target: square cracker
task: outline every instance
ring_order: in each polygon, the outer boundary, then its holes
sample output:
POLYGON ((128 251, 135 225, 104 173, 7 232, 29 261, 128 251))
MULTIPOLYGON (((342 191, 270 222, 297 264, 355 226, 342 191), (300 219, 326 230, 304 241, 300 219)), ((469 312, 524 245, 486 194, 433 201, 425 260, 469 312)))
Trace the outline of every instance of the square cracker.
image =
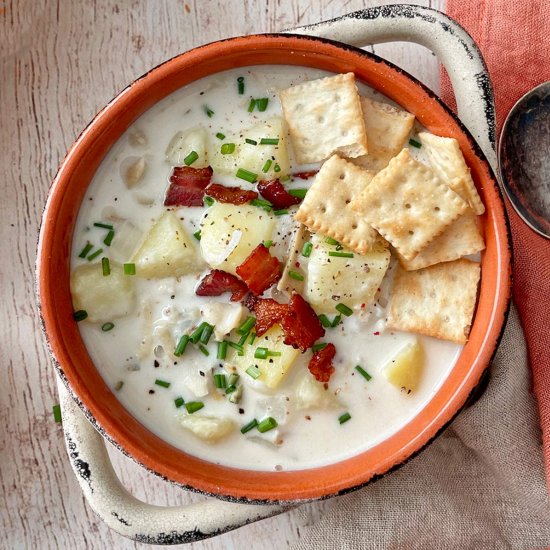
POLYGON ((389 307, 387 328, 418 333, 463 344, 467 342, 476 302, 478 284, 480 277, 480 264, 466 259, 461 259, 456 261, 434 265, 424 269, 407 272, 398 267, 395 277, 389 307))
POLYGON ((430 160, 433 170, 437 173, 441 180, 448 184, 450 188, 458 194, 468 203, 475 214, 480 215, 484 213, 485 208, 478 193, 473 180, 458 143, 454 138, 441 137, 427 132, 420 132, 418 136, 430 160))
POLYGON ((461 214, 468 208, 467 204, 445 184, 441 182, 432 170, 423 164, 413 159, 408 149, 404 149, 391 160, 388 166, 377 174, 363 191, 360 196, 351 203, 351 208, 360 214, 407 260, 411 260, 461 214))
POLYGON ((447 227, 443 233, 434 240, 411 260, 406 259, 397 254, 400 263, 403 268, 408 271, 420 269, 439 263, 452 261, 467 255, 477 253, 485 248, 484 240, 480 232, 478 225, 477 217, 469 208, 466 213, 458 218, 447 227))
POLYGON ((334 155, 325 162, 317 174, 314 182, 295 215, 295 219, 301 222, 311 230, 333 238, 360 254, 364 254, 369 251, 377 240, 378 234, 362 216, 351 209, 350 204, 369 184, 374 176, 372 172, 362 169, 336 155, 334 155))
POLYGON ((288 125, 293 146, 298 162, 302 164, 318 162, 324 160, 334 153, 339 152, 345 156, 353 158, 367 153, 367 139, 359 95, 353 73, 347 73, 306 82, 283 90, 279 93, 284 115, 288 125))
POLYGON ((414 115, 408 112, 394 107, 386 103, 378 102, 366 97, 361 97, 361 102, 366 128, 368 147, 368 154, 354 159, 354 163, 365 168, 377 172, 386 167, 390 160, 399 153, 406 144, 414 124, 415 119, 414 115))

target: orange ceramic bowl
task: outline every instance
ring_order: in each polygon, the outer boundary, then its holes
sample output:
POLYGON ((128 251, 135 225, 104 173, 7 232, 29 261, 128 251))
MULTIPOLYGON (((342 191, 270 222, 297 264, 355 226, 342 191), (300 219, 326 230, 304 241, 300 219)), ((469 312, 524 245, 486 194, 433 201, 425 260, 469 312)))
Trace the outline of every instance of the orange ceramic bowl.
POLYGON ((510 252, 507 225, 501 194, 489 165, 471 136, 446 106, 432 93, 409 75, 371 54, 339 43, 309 37, 289 35, 256 35, 212 43, 180 55, 157 67, 131 84, 102 110, 80 136, 65 158, 53 183, 44 213, 38 252, 39 297, 44 326, 59 373, 96 427, 121 450, 151 471, 180 485, 223 498, 263 502, 307 500, 339 494, 357 488, 397 467, 433 440, 464 406, 486 370, 499 342, 508 309, 510 292, 510 252), (432 133, 457 138, 487 210, 483 218, 486 248, 482 255, 482 275, 478 305, 469 340, 453 370, 430 402, 414 419, 385 441, 352 458, 320 468, 283 472, 254 472, 221 466, 190 456, 168 444, 145 428, 122 406, 103 380, 90 358, 71 315, 73 311, 69 284, 71 240, 74 226, 86 189, 107 152, 129 125, 154 104, 179 88, 197 79, 227 69, 259 64, 286 64, 308 66, 338 73, 353 71, 360 81, 378 90, 410 111, 432 133))

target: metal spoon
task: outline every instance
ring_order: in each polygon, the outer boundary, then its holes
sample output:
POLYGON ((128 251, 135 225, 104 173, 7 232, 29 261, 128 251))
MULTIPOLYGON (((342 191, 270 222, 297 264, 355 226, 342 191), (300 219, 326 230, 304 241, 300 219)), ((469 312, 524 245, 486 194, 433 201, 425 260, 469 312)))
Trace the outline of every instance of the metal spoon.
POLYGON ((507 116, 501 132, 498 155, 501 180, 507 196, 520 217, 535 231, 550 240, 550 82, 545 82, 530 91, 518 100, 507 116))

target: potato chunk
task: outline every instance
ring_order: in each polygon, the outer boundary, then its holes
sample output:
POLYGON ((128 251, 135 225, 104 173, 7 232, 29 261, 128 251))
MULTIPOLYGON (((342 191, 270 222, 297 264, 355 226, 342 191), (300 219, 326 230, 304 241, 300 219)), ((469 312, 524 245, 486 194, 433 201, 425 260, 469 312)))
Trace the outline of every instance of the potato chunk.
POLYGON ((196 436, 209 443, 214 443, 225 437, 235 429, 235 423, 230 419, 211 416, 194 415, 183 415, 179 417, 180 424, 196 436))
POLYGON ((407 394, 415 391, 419 384, 424 365, 424 352, 418 340, 416 339, 404 347, 388 364, 383 370, 383 374, 390 383, 398 388, 404 390, 407 394))
MULTIPOLYGON (((351 258, 329 256, 329 252, 336 250, 335 246, 325 242, 325 237, 316 233, 311 240, 313 247, 309 260, 306 293, 308 301, 317 312, 329 313, 333 312, 336 305, 340 302, 352 308, 356 308, 371 301, 380 285, 389 265, 390 257, 390 252, 383 244, 375 244, 372 250, 363 255, 356 254, 351 258)), ((350 252, 344 248, 342 252, 350 252)))
POLYGON ((230 154, 221 154, 221 143, 214 144, 215 149, 211 150, 210 160, 213 170, 223 174, 234 175, 239 167, 260 175, 262 179, 274 179, 288 174, 290 168, 287 145, 288 141, 288 134, 283 119, 279 117, 273 117, 267 121, 258 124, 240 134, 226 137, 225 143, 235 143, 235 151, 230 154), (259 144, 262 138, 278 139, 278 144, 259 144), (266 161, 275 159, 267 171, 263 172, 266 161), (246 143, 246 139, 256 141, 257 145, 246 143), (281 170, 274 171, 277 164, 281 170))
POLYGON ((268 213, 258 208, 247 204, 241 205, 226 204, 216 202, 206 213, 201 223, 201 237, 200 246, 204 258, 211 267, 220 269, 236 275, 236 269, 250 254, 254 248, 263 241, 271 238, 274 226, 274 220, 268 213))
POLYGON ((290 346, 284 344, 284 335, 280 325, 276 324, 260 337, 257 337, 253 345, 245 344, 244 351, 244 355, 240 356, 236 353, 230 358, 229 363, 236 367, 242 377, 246 380, 251 377, 245 372, 250 366, 257 365, 261 374, 257 379, 265 384, 268 388, 275 389, 282 381, 289 371, 300 352, 290 346), (266 359, 259 359, 254 357, 256 349, 260 347, 269 349, 269 351, 282 354, 279 356, 271 356, 266 359))
POLYGON ((114 262, 110 262, 110 273, 107 277, 103 275, 102 264, 98 263, 82 265, 72 271, 70 283, 74 310, 85 310, 88 314, 87 321, 101 323, 129 315, 135 307, 135 296, 134 281, 131 276, 124 275, 122 266, 114 262))
POLYGON ((147 278, 159 278, 173 276, 177 277, 200 269, 200 260, 194 245, 191 241, 176 214, 170 210, 161 215, 146 235, 144 240, 132 260, 136 265, 136 275, 147 278))
POLYGON ((307 371, 300 382, 296 385, 295 400, 295 404, 298 410, 316 408, 333 408, 338 406, 339 404, 333 392, 325 388, 324 384, 318 381, 307 371))
POLYGON ((199 156, 193 163, 193 168, 203 168, 208 166, 208 157, 207 153, 208 139, 205 129, 201 126, 197 126, 185 131, 179 132, 173 137, 168 146, 166 152, 166 158, 171 165, 176 166, 184 166, 184 159, 194 150, 199 156))

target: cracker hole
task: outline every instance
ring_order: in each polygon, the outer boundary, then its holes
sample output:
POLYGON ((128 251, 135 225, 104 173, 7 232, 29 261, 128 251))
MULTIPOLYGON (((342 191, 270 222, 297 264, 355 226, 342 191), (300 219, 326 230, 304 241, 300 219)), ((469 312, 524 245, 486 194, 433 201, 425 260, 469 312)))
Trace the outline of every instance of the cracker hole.
POLYGON ((353 223, 355 224, 352 224, 352 228, 353 230, 357 229, 358 225, 357 227, 357 224, 353 223))
POLYGON ((345 173, 341 173, 339 177, 340 180, 344 180, 345 178, 345 173))
POLYGON ((317 119, 318 123, 323 124, 325 121, 325 117, 323 116, 319 116, 317 119))
POLYGON ((434 211, 438 212, 440 211, 440 207, 436 206, 435 208, 434 206, 434 211))
POLYGON ((410 230, 408 231, 409 235, 412 235, 410 236, 414 235, 414 231, 413 230, 410 230))
POLYGON ((406 203, 405 206, 405 208, 409 209, 411 208, 411 204, 410 203, 406 203))
POLYGON ((351 200, 350 199, 346 199, 345 204, 347 204, 345 205, 350 204, 351 200))

